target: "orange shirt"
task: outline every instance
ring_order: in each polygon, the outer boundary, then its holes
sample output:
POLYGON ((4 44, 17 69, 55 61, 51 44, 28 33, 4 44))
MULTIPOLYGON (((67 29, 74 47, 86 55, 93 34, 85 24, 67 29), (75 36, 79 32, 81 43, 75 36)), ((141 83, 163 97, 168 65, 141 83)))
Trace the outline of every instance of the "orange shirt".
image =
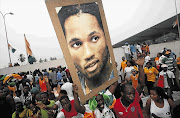
POLYGON ((41 92, 46 92, 47 90, 45 79, 43 77, 42 81, 41 79, 39 79, 39 83, 41 90, 41 92))
POLYGON ((148 52, 149 52, 149 48, 148 44, 145 48, 145 51, 148 52))
POLYGON ((156 57, 155 60, 156 67, 158 70, 160 65, 159 64, 159 57, 156 57))
POLYGON ((132 82, 133 87, 136 89, 138 85, 138 74, 134 75, 136 76, 132 75, 131 74, 130 78, 132 82))
POLYGON ((121 62, 121 66, 123 70, 124 73, 124 68, 127 67, 127 63, 126 65, 127 60, 121 62))
POLYGON ((176 59, 177 61, 178 66, 180 63, 180 57, 179 57, 176 59))
POLYGON ((147 81, 150 81, 155 82, 156 74, 160 73, 159 72, 156 68, 152 67, 148 69, 146 66, 144 69, 144 71, 147 76, 147 81))

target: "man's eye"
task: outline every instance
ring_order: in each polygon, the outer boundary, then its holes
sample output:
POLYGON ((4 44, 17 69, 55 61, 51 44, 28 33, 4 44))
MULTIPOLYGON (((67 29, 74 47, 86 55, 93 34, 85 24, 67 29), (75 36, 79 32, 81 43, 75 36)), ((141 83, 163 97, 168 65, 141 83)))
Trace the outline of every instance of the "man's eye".
POLYGON ((81 42, 77 42, 73 44, 72 43, 71 47, 76 47, 74 48, 79 47, 83 44, 81 42))
POLYGON ((97 36, 92 36, 91 39, 94 43, 95 42, 100 38, 97 36))

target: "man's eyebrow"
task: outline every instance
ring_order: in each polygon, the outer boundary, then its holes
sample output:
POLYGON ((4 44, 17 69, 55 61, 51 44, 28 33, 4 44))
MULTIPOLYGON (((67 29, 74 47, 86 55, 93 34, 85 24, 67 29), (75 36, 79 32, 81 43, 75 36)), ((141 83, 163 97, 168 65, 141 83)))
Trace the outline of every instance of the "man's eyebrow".
POLYGON ((94 34, 98 32, 94 31, 92 32, 87 36, 92 36, 94 34))
POLYGON ((71 43, 79 40, 81 39, 76 38, 72 38, 74 39, 71 39, 69 43, 71 43))

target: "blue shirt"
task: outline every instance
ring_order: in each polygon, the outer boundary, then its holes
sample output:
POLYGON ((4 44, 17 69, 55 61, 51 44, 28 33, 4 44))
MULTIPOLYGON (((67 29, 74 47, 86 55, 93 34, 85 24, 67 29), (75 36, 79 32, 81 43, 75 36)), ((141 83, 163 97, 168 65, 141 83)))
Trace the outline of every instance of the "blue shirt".
POLYGON ((135 45, 131 45, 130 48, 131 52, 136 52, 136 48, 135 45))
MULTIPOLYGON (((62 74, 59 72, 57 72, 57 81, 61 81, 62 77, 62 74)), ((62 84, 62 82, 58 82, 58 85, 62 84)))

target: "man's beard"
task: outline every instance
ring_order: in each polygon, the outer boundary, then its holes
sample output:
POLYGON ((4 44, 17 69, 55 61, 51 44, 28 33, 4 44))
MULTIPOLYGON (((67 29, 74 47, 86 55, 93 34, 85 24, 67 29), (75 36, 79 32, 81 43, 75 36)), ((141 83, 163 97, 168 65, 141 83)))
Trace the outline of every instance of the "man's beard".
POLYGON ((102 62, 100 62, 99 69, 99 71, 94 74, 93 73, 95 72, 88 72, 90 73, 89 75, 87 71, 86 73, 83 68, 82 70, 82 67, 78 64, 75 62, 74 61, 75 66, 82 75, 89 79, 99 78, 100 77, 102 72, 105 68, 107 64, 108 60, 110 56, 109 55, 109 51, 107 45, 103 52, 102 57, 102 62))

